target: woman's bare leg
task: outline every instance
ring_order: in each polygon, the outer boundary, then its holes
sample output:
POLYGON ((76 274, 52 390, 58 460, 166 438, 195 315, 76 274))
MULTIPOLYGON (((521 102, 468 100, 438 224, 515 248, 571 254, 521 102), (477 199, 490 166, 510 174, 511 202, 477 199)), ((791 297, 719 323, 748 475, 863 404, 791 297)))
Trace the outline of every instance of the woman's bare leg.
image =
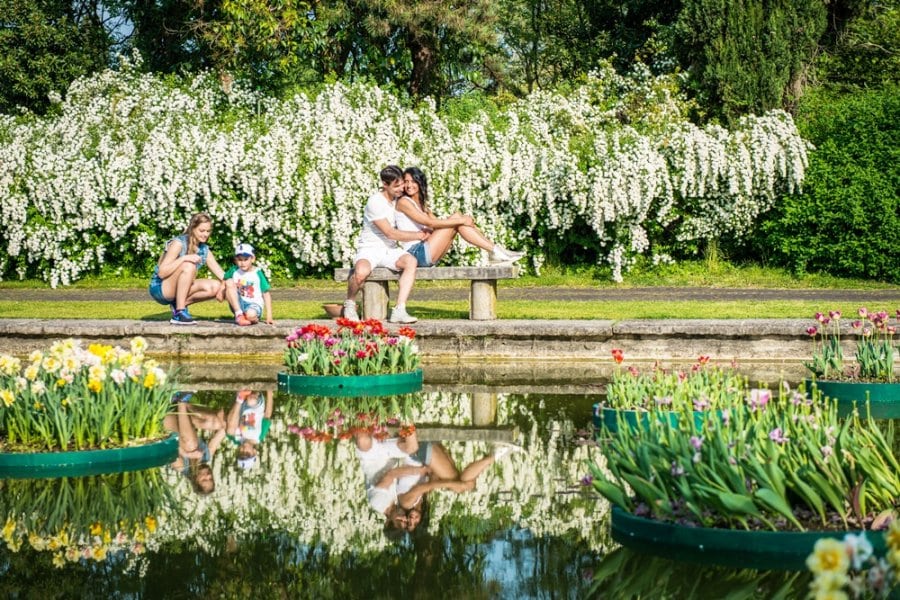
POLYGON ((396 268, 402 271, 398 281, 398 293, 396 306, 400 306, 405 307, 409 296, 410 295, 415 281, 417 262, 415 258, 410 254, 404 254, 395 264, 396 268))
POLYGON ((433 231, 429 237, 426 243, 428 247, 431 261, 436 264, 447 252, 450 248, 454 239, 457 234, 457 228, 441 228, 433 231))
POLYGON ((460 475, 458 470, 443 445, 439 443, 433 443, 431 449, 431 461, 429 465, 431 469, 431 475, 433 480, 458 480, 460 475))

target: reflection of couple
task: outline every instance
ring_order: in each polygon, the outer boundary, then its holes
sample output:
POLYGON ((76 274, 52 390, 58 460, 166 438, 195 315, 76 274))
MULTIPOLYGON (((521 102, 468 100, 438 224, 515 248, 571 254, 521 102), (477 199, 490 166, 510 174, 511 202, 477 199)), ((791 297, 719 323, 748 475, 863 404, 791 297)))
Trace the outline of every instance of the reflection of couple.
POLYGON ((428 492, 441 489, 461 493, 474 490, 476 479, 496 460, 521 448, 507 444, 499 444, 494 446, 491 452, 468 465, 460 472, 444 446, 439 443, 419 443, 416 433, 412 432, 405 437, 379 440, 367 433, 359 433, 354 436, 358 456, 365 479, 367 499, 372 509, 386 517, 386 529, 413 531, 420 523, 426 510, 428 492))
POLYGON ((416 267, 432 267, 447 253, 456 235, 487 252, 491 263, 510 263, 523 257, 522 253, 510 251, 488 239, 475 225, 472 217, 456 213, 445 219, 437 219, 428 206, 428 188, 426 176, 419 168, 412 167, 402 171, 398 166, 391 165, 381 170, 382 189, 370 197, 364 210, 363 227, 357 240, 353 271, 348 281, 347 299, 344 303, 343 317, 359 321, 355 298, 372 269, 382 267, 402 272, 398 281, 397 301, 390 315, 389 322, 412 323, 418 320, 407 313, 405 305, 414 284, 416 267))

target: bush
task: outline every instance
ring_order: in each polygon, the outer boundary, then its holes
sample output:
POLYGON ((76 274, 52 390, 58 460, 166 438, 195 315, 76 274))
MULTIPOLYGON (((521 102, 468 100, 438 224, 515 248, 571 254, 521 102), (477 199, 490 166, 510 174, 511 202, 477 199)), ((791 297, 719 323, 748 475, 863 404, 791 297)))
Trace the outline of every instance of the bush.
POLYGON ((802 194, 789 195, 770 213, 760 227, 761 235, 754 239, 759 254, 798 273, 810 271, 825 271, 833 275, 900 282, 900 97, 896 86, 878 90, 863 90, 839 98, 821 92, 805 100, 797 117, 797 124, 803 136, 815 145, 802 194))

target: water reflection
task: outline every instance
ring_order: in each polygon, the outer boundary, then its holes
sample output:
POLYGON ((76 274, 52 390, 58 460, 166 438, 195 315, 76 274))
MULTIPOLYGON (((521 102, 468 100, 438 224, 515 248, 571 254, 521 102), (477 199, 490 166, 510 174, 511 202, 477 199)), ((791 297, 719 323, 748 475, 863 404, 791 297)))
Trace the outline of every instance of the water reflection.
POLYGON ((82 549, 62 568, 72 597, 107 597, 128 590, 151 598, 191 593, 195 595, 233 597, 246 590, 237 582, 250 578, 260 586, 275 586, 296 597, 382 595, 401 584, 414 598, 451 595, 501 597, 586 596, 591 584, 590 570, 611 547, 605 522, 608 505, 581 494, 579 483, 590 449, 577 443, 577 431, 589 422, 591 400, 480 392, 476 394, 437 392, 390 398, 374 404, 347 399, 344 405, 257 391, 265 420, 238 418, 237 436, 231 419, 240 389, 218 392, 201 391, 178 406, 169 424, 179 431, 182 447, 177 465, 145 472, 76 480, 48 480, 42 490, 25 481, 0 481, 0 522, 15 524, 0 545, 0 593, 23 595, 38 581, 61 577, 53 564, 61 522, 78 528, 66 534, 87 544, 105 540, 105 552, 88 555, 82 549), (358 455, 365 435, 377 442, 409 440, 407 450, 389 470, 409 461, 421 473, 396 487, 396 505, 407 518, 397 537, 385 535, 386 514, 372 510, 366 490, 375 478, 367 478, 358 455), (206 463, 215 485, 205 494, 197 494, 191 468, 206 463), (81 499, 62 512, 46 498, 74 497, 76 488, 81 499), (252 469, 241 448, 253 437, 252 469), (28 535, 41 527, 39 538, 28 535))

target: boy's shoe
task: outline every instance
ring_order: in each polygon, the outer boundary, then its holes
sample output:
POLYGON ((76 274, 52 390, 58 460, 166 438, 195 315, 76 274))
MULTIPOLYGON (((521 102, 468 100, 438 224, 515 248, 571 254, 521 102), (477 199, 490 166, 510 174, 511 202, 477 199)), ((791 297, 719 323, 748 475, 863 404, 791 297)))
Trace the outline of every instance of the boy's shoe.
POLYGON ((496 443, 492 449, 492 455, 495 460, 499 460, 506 456, 513 453, 524 452, 524 449, 520 446, 507 443, 496 443))
POLYGON ((418 321, 418 319, 408 314, 405 308, 398 308, 396 307, 392 309, 390 316, 389 322, 395 323, 408 324, 414 323, 418 321))
POLYGON ((195 321, 186 309, 182 309, 184 310, 177 311, 170 320, 170 323, 174 324, 183 325, 194 325, 195 321))
POLYGON ((253 323, 242 313, 235 317, 235 323, 239 326, 249 326, 253 323))
POLYGON ((500 244, 495 244, 493 249, 489 254, 489 262, 493 264, 506 263, 511 263, 521 259, 524 255, 524 253, 510 251, 499 245, 500 244))
POLYGON ((357 312, 356 302, 351 300, 346 300, 343 304, 343 308, 342 313, 343 317, 349 320, 354 321, 361 321, 357 312))

